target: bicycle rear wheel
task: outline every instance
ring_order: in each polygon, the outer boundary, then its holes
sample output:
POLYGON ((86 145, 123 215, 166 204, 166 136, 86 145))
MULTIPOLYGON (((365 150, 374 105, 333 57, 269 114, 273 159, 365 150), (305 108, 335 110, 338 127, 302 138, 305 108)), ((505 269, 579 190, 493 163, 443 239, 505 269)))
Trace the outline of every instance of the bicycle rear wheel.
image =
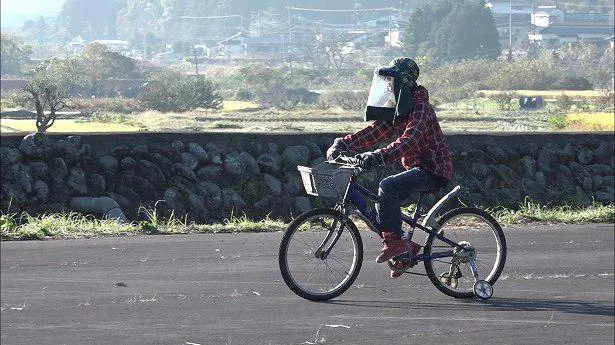
POLYGON ((308 300, 321 301, 332 299, 344 293, 352 284, 358 275, 362 264, 363 254, 363 247, 361 238, 358 230, 352 221, 339 212, 331 209, 313 209, 301 215, 292 222, 286 231, 279 247, 279 265, 282 276, 288 287, 299 296, 308 300), (338 237, 338 233, 344 220, 345 225, 338 237), (325 250, 333 245, 330 251, 325 250))
POLYGON ((435 286, 446 295, 457 298, 470 298, 475 296, 474 289, 474 279, 468 258, 473 257, 478 269, 479 279, 487 282, 492 285, 497 281, 505 265, 507 251, 505 236, 498 222, 486 212, 476 208, 465 207, 451 210, 443 215, 438 221, 440 231, 449 239, 464 246, 467 250, 461 251, 442 241, 433 235, 429 235, 425 244, 424 254, 428 255, 438 252, 450 252, 455 254, 451 257, 428 260, 424 262, 427 275, 435 286))

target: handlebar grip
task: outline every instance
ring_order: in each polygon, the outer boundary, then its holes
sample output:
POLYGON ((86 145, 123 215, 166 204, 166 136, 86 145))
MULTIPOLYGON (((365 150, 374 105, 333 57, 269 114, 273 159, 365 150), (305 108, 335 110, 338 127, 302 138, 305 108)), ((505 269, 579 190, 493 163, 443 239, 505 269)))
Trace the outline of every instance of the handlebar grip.
POLYGON ((334 161, 334 162, 339 163, 344 163, 348 164, 357 165, 359 164, 359 160, 357 158, 350 156, 344 155, 342 152, 334 161))

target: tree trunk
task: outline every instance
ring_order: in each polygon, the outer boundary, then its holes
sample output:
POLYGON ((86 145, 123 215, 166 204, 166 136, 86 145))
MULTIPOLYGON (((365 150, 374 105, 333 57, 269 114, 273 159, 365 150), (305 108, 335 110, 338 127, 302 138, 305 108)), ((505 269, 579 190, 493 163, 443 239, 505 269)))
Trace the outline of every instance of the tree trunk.
POLYGON ((35 90, 31 88, 27 88, 26 91, 30 93, 34 99, 37 117, 36 122, 37 131, 40 132, 44 133, 48 127, 45 126, 45 119, 44 108, 40 100, 40 98, 39 94, 35 90))

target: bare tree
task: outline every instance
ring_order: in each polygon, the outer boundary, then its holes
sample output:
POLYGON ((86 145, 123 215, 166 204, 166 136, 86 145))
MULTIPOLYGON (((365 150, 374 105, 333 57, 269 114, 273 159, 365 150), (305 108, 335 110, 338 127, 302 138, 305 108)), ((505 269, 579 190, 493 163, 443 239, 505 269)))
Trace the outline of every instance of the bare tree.
POLYGON ((344 68, 348 59, 356 53, 356 49, 350 41, 350 36, 346 33, 333 30, 329 30, 315 29, 312 34, 304 35, 297 43, 298 50, 302 53, 306 61, 310 63, 313 68, 322 68, 338 70, 344 68))
POLYGON ((336 70, 339 70, 343 68, 347 59, 355 53, 355 47, 350 41, 349 35, 343 32, 330 31, 322 35, 319 43, 317 43, 325 48, 320 51, 323 51, 325 55, 330 67, 336 70))
POLYGON ((78 71, 77 61, 73 60, 66 60, 52 59, 44 62, 34 70, 24 90, 29 96, 34 105, 37 114, 36 125, 38 132, 44 132, 54 124, 59 111, 68 107, 70 99, 73 96, 81 82, 78 71))

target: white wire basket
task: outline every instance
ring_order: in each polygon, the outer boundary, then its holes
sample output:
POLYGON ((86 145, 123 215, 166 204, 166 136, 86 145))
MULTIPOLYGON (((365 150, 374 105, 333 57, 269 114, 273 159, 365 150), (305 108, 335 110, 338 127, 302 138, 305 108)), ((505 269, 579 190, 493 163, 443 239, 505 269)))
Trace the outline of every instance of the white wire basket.
POLYGON ((296 166, 301 174, 302 181, 305 189, 308 194, 321 197, 342 199, 350 182, 350 179, 355 169, 352 167, 324 162, 313 167, 296 166))

